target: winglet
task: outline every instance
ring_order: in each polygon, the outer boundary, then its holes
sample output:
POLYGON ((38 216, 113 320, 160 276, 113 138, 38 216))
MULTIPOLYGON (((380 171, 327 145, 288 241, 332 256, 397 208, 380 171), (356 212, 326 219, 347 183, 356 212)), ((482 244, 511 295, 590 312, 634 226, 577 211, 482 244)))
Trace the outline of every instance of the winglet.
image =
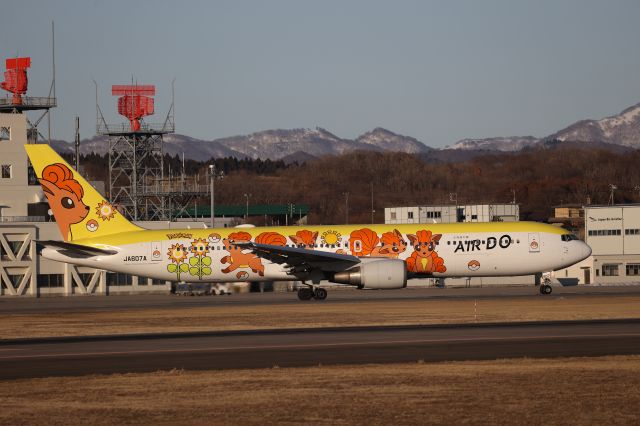
POLYGON ((70 241, 124 232, 134 231, 142 229, 127 220, 122 214, 101 195, 78 173, 69 166, 48 144, 27 144, 25 148, 44 192, 62 235, 64 241, 70 241))

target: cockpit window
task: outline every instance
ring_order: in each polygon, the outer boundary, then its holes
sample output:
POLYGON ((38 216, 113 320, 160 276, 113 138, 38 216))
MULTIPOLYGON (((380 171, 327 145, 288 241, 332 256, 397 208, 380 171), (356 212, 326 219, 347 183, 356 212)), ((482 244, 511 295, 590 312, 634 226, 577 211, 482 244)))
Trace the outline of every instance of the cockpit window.
POLYGON ((578 238, 576 235, 572 234, 562 234, 561 237, 562 241, 569 241, 578 240, 578 238))

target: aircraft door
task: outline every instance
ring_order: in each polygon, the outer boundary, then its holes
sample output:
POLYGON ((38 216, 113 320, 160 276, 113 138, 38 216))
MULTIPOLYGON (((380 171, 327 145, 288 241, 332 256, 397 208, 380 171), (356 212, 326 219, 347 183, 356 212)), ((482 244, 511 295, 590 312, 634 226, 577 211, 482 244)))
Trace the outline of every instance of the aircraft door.
POLYGON ((157 242, 155 241, 151 243, 151 255, 150 257, 152 261, 161 261, 162 259, 162 247, 161 242, 157 242))
POLYGON ((529 246, 529 252, 540 252, 541 245, 540 240, 539 233, 530 233, 528 234, 529 246))

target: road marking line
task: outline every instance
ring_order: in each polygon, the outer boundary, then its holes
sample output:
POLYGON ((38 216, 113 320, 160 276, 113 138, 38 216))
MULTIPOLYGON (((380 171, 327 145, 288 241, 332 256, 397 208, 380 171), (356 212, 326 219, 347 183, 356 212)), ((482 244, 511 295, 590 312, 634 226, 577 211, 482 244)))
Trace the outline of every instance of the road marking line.
POLYGON ((90 356, 119 355, 147 354, 168 353, 203 352, 218 352, 242 350, 285 349, 298 349, 332 347, 364 346, 369 345, 388 345, 434 343, 456 343, 486 341, 509 341, 518 342, 545 339, 558 338, 591 338, 624 337, 640 337, 639 333, 619 333, 621 334, 569 335, 557 335, 538 337, 500 337, 453 339, 426 339, 404 340, 378 341, 352 342, 305 344, 279 345, 255 346, 241 346, 217 348, 210 348, 169 349, 147 350, 121 351, 99 352, 85 352, 54 354, 20 355, 12 356, 0 356, 0 360, 19 359, 75 357, 90 356))

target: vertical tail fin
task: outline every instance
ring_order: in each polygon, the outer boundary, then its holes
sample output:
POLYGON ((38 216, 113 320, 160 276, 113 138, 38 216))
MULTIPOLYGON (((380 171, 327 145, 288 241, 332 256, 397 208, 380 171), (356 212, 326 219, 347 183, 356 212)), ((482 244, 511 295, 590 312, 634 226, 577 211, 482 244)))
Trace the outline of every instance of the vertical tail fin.
POLYGON ((142 229, 130 222, 106 200, 78 173, 69 166, 48 144, 28 144, 25 148, 41 185, 65 242, 111 234, 138 230, 142 229))

